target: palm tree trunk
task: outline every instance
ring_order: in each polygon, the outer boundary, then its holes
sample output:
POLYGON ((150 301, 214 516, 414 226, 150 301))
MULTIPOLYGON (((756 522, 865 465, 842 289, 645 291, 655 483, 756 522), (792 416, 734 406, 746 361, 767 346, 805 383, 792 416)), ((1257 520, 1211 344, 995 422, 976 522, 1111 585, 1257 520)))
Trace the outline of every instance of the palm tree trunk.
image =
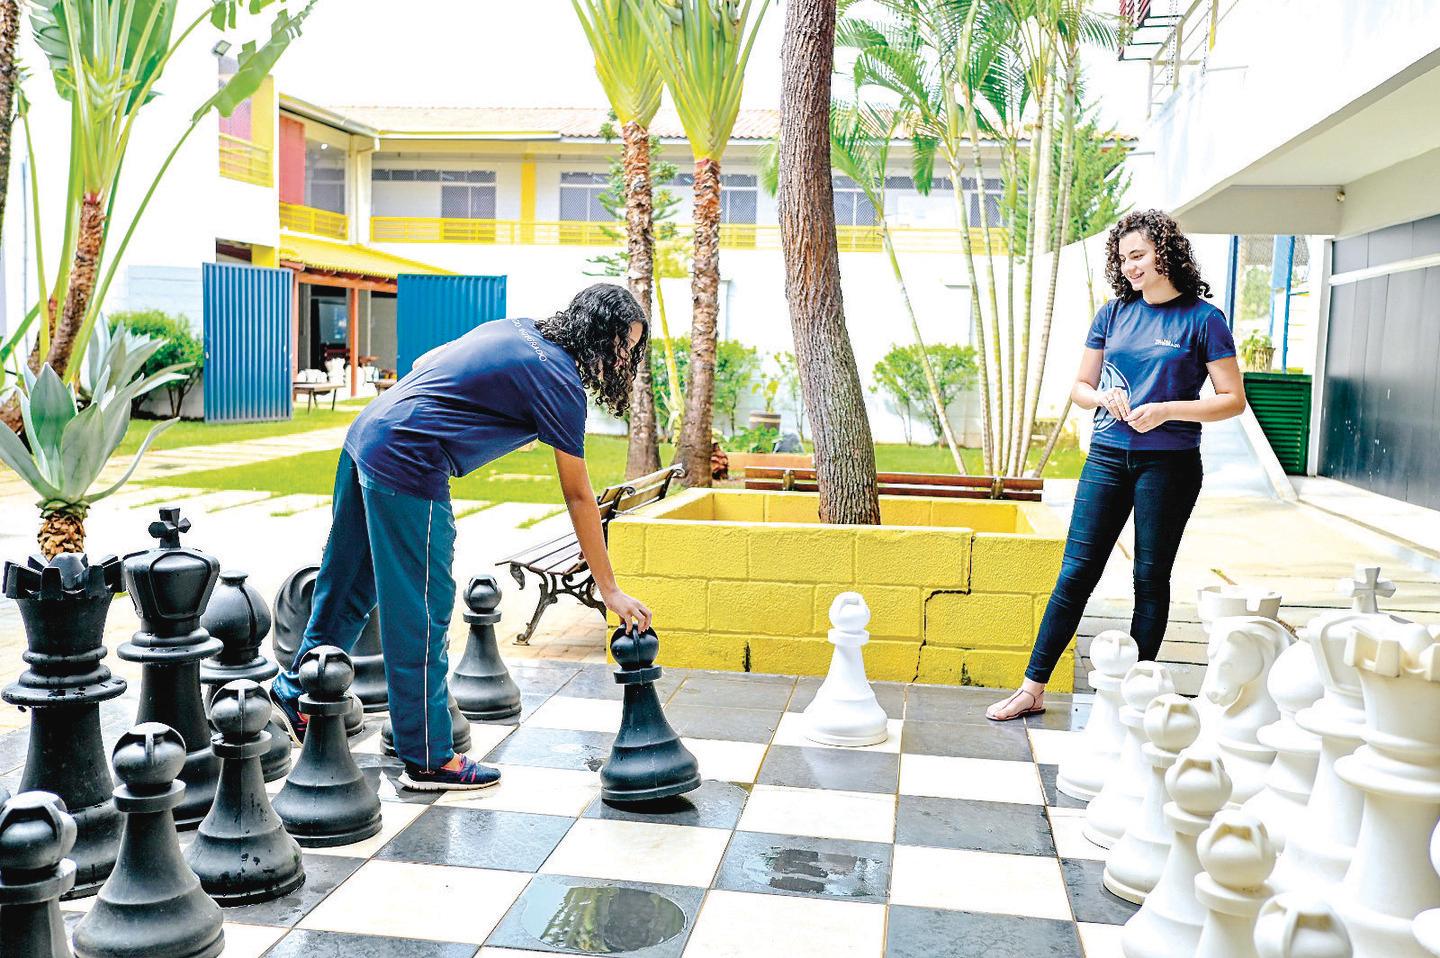
POLYGON ((18 78, 15 55, 20 23, 20 13, 17 0, 0 0, 0 224, 3 224, 7 196, 12 146, 11 134, 14 115, 15 96, 18 78))
POLYGON ((1037 250, 1043 249, 1041 238, 1046 225, 1040 220, 1049 203, 1049 168, 1051 109, 1051 93, 1047 66, 1038 95, 1040 106, 1039 126, 1032 144, 1029 184, 1030 202, 1030 216, 1027 222, 1027 243, 1023 322, 1021 327, 1018 355, 1011 358, 1015 368, 1016 382, 1020 391, 1018 403, 1011 408, 1015 415, 1010 425, 1011 447, 1008 458, 1007 475, 1021 475, 1026 457, 1025 450, 1020 448, 1020 420, 1019 411, 1027 407, 1030 372, 1030 339, 1033 315, 1034 277, 1037 250))
POLYGON ((104 238, 104 205, 98 193, 86 193, 83 199, 70 278, 64 305, 55 328, 47 361, 62 378, 66 375, 75 341, 83 324, 95 285, 98 259, 104 238))
POLYGON ((675 459, 685 467, 687 485, 708 487, 712 484, 710 463, 711 458, 718 305, 720 200, 720 163, 712 157, 696 158, 694 180, 694 251, 692 269, 692 321, 685 417, 675 459))
MULTIPOLYGON (((1041 476, 1062 432, 1072 405, 1073 400, 1068 396, 1057 421, 1056 427, 1043 448, 1031 475, 1037 478, 1041 476)), ((1095 299, 1094 279, 1088 256, 1088 247, 1085 241, 1087 237, 1081 240, 1080 247, 1084 265, 1090 314, 1093 316, 1097 309, 1095 299)), ((1067 213, 1067 223, 1070 218, 1067 213)))
POLYGON ((83 515, 76 515, 66 512, 58 511, 44 515, 37 538, 42 554, 47 561, 62 553, 80 553, 85 551, 85 533, 83 515))
POLYGON ((802 385, 813 431, 820 521, 841 524, 879 524, 880 518, 873 440, 864 404, 864 394, 844 319, 832 188, 829 125, 837 0, 792 0, 787 6, 782 44, 782 113, 779 143, 779 190, 780 230, 786 273, 786 292, 802 385))
POLYGON ((966 475, 966 470, 946 412, 945 403, 941 395, 931 361, 923 339, 898 259, 895 252, 887 218, 877 210, 877 215, 882 233, 882 241, 892 267, 901 298, 911 325, 915 341, 919 349, 923 369, 932 404, 936 411, 943 438, 951 453, 958 475, 966 475))
POLYGON ((982 459, 986 473, 995 474, 998 463, 994 441, 994 421, 983 315, 980 307, 978 273, 975 265, 973 248, 969 242, 969 223, 961 183, 962 168, 956 156, 947 151, 952 183, 952 194, 956 203, 965 258, 971 290, 971 312, 976 341, 976 351, 982 400, 982 459))
MULTIPOLYGON (((1015 401, 1014 388, 1014 360, 1017 350, 1017 322, 1015 302, 1015 279, 1016 263, 1019 256, 1017 227, 1020 220, 1018 202, 1011 204, 1012 224, 1008 232, 1007 289, 1007 344, 1008 350, 1006 360, 1010 368, 1010 382, 1009 404, 1012 409, 1015 401)), ((1019 147, 1018 134, 1009 143, 1009 154, 1010 176, 1018 188, 1019 178, 1019 147)))
POLYGON ((999 401, 1002 407, 1002 420, 1005 389, 1001 351, 999 317, 991 224, 984 192, 985 169, 982 160, 977 114, 973 99, 968 112, 968 127, 977 182, 981 220, 986 242, 986 261, 989 281, 988 290, 993 329, 991 340, 992 359, 995 369, 1002 375, 999 385, 999 401))
MULTIPOLYGON (((632 119, 622 127, 623 147, 622 163, 626 196, 626 226, 628 263, 627 284, 650 323, 654 254, 653 229, 653 200, 650 176, 650 148, 648 131, 632 119)), ((632 478, 654 472, 660 468, 656 416, 649 359, 648 354, 640 359, 631 393, 629 438, 625 478, 632 478)))

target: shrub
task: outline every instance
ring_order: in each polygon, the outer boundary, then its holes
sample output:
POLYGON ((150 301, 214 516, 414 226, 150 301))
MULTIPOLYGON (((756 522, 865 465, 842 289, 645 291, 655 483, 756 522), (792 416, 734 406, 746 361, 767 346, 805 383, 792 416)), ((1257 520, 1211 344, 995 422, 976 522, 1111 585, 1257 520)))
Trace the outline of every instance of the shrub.
MULTIPOLYGON (((930 395, 918 345, 912 344, 904 346, 896 345, 874 366, 875 391, 880 391, 891 397, 904 423, 908 443, 910 440, 910 417, 918 413, 930 427, 937 443, 941 441, 942 432, 940 420, 930 395)), ((964 389, 974 382, 977 366, 973 347, 948 344, 932 344, 926 347, 944 407, 948 409, 964 389)))
MULTIPOLYGON (((736 431, 735 417, 742 396, 750 392, 753 378, 761 364, 757 350, 735 340, 722 340, 717 343, 713 410, 715 422, 728 421, 730 433, 736 431)), ((652 385, 658 420, 661 424, 670 422, 672 413, 667 392, 668 374, 666 370, 663 343, 652 339, 650 355, 652 375, 652 385)), ((688 337, 680 337, 673 340, 676 364, 682 390, 681 401, 688 383, 688 364, 690 341, 688 337)))
POLYGON ((171 315, 159 310, 119 311, 109 315, 109 322, 112 329, 122 322, 131 331, 164 340, 164 344, 142 366, 142 375, 149 376, 166 367, 184 363, 190 363, 186 377, 167 384, 166 388, 170 402, 172 417, 178 417, 185 398, 199 379, 203 369, 204 353, 201 341, 194 333, 188 319, 182 315, 171 315))

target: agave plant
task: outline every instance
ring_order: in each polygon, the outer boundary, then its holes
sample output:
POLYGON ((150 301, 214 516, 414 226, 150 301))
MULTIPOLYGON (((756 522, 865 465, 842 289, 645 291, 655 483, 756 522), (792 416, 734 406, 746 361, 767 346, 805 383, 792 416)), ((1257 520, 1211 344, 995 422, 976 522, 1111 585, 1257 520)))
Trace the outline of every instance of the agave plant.
POLYGON ((89 403, 80 408, 75 394, 47 362, 37 376, 21 365, 24 387, 18 394, 29 449, 11 430, 0 428, 0 458, 39 494, 42 522, 38 538, 44 557, 84 550, 84 520, 92 504, 116 492, 128 480, 154 439, 177 420, 159 422, 151 429, 125 473, 111 485, 91 491, 127 431, 134 399, 184 375, 181 366, 167 367, 147 377, 138 377, 143 364, 164 342, 118 327, 103 345, 99 360, 91 363, 88 385, 89 403))

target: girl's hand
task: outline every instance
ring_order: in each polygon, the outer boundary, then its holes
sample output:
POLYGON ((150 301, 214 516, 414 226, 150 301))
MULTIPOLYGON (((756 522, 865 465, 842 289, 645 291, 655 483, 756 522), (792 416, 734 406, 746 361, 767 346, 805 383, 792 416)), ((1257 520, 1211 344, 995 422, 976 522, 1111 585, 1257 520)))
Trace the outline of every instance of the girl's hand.
POLYGON ((1146 433, 1163 424, 1170 421, 1166 403, 1146 403, 1137 407, 1129 413, 1125 420, 1132 428, 1141 433, 1146 433))
POLYGON ((619 618, 627 632, 643 632, 651 627, 652 613, 643 603, 616 588, 615 590, 602 596, 607 608, 619 618))
POLYGON ((1115 387, 1104 391, 1099 394, 1100 404, 1105 409, 1115 418, 1123 421, 1127 421, 1131 411, 1128 401, 1128 394, 1123 388, 1115 387))

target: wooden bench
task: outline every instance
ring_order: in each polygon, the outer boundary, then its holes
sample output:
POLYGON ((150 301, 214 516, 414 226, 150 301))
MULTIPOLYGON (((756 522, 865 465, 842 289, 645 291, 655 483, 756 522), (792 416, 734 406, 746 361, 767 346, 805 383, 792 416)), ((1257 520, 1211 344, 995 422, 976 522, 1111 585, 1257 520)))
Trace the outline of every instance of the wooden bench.
POLYGON ((307 411, 315 408, 317 395, 329 394, 332 401, 331 409, 336 409, 336 400, 340 391, 343 387, 342 384, 330 382, 318 382, 296 381, 291 384, 296 399, 303 395, 308 399, 307 411))
MULTIPOLYGON (((497 564, 507 565, 514 580, 524 589, 526 572, 533 575, 540 586, 540 597, 527 627, 514 639, 517 645, 528 645, 545 610, 562 595, 569 595, 584 605, 605 613, 605 604, 595 594, 595 584, 575 534, 572 530, 567 534, 526 548, 497 564)), ((673 481, 685 475, 680 465, 671 467, 606 488, 597 495, 602 528, 608 539, 608 525, 615 516, 625 514, 665 498, 673 481)))
MULTIPOLYGON (((893 472, 877 474, 880 494, 994 500, 1041 501, 1044 479, 893 472)), ((751 490, 814 492, 818 489, 814 468, 750 467, 745 468, 744 488, 751 490)))

